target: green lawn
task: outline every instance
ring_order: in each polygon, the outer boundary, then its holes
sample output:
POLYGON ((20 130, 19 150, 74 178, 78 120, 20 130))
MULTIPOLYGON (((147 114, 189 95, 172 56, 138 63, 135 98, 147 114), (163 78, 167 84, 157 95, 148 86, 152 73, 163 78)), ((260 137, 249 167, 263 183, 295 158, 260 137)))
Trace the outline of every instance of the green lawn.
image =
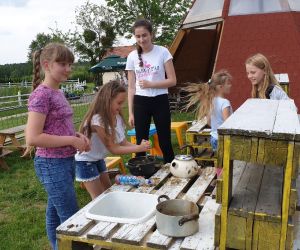
MULTIPOLYGON (((1 250, 50 250, 50 246, 47 239, 45 228, 45 217, 46 195, 41 185, 36 178, 32 160, 21 158, 19 153, 15 152, 5 158, 11 170, 5 171, 0 170, 0 245, 1 250)), ((81 208, 90 201, 90 197, 85 190, 80 189, 79 184, 75 183, 78 201, 81 208)), ((172 113, 172 121, 192 120, 193 116, 189 113, 172 113)), ((175 152, 179 153, 176 137, 172 133, 172 141, 175 152)), ((126 161, 131 157, 127 155, 122 158, 126 161)), ((127 114, 126 108, 124 114, 127 114)))

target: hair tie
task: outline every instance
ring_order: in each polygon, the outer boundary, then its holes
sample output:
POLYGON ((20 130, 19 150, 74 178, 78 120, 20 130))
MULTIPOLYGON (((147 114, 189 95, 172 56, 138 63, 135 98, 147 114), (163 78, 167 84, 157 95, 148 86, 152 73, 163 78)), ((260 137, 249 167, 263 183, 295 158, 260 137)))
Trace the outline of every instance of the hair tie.
POLYGON ((212 80, 210 78, 207 83, 208 83, 209 86, 212 82, 212 80))

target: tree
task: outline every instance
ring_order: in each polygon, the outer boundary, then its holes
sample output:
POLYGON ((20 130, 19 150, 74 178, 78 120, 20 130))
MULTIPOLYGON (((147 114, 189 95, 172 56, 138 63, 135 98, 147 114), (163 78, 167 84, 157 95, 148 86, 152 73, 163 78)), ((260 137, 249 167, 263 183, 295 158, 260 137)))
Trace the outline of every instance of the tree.
POLYGON ((51 42, 64 42, 64 40, 62 37, 57 34, 52 34, 38 33, 36 36, 35 40, 33 40, 29 46, 29 51, 27 57, 29 62, 32 62, 32 55, 34 51, 41 49, 46 45, 51 42))
POLYGON ((84 4, 76 9, 76 24, 77 24, 75 32, 69 32, 69 43, 72 45, 82 61, 89 61, 91 65, 94 65, 101 60, 107 49, 112 47, 113 44, 116 37, 116 33, 114 31, 114 20, 108 11, 108 9, 103 6, 94 4, 88 1, 84 4))
POLYGON ((141 18, 145 18, 151 21, 155 29, 155 39, 158 44, 165 45, 169 45, 172 41, 178 28, 181 23, 183 17, 190 6, 192 2, 191 0, 106 0, 108 6, 112 14, 116 19, 116 27, 120 35, 126 35, 127 38, 131 37, 132 30, 131 29, 132 25, 136 19, 141 18))

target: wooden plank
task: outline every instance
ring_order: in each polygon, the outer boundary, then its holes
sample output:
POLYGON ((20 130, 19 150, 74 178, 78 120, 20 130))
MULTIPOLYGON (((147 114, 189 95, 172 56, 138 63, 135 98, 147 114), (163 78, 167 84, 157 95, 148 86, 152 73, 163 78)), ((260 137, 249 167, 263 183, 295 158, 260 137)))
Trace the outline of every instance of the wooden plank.
POLYGON ((150 178, 154 181, 155 185, 151 186, 141 186, 136 189, 135 192, 148 193, 149 193, 158 185, 169 176, 170 172, 169 170, 169 166, 165 165, 163 166, 150 178))
POLYGON ((25 130, 26 126, 27 125, 22 125, 18 126, 6 129, 0 130, 0 134, 7 135, 12 135, 17 133, 22 132, 25 130))
POLYGON ((104 240, 108 238, 112 231, 117 228, 118 224, 119 223, 112 223, 108 222, 100 221, 87 233, 87 238, 100 240, 104 240))
MULTIPOLYGON (((129 243, 135 245, 140 245, 142 241, 148 233, 155 225, 155 220, 156 219, 152 218, 145 223, 137 225, 133 225, 125 224, 112 236, 112 241, 114 242, 129 243)), ((166 194, 172 199, 176 198, 180 192, 184 189, 191 179, 179 178, 173 176, 155 193, 158 195, 166 194)))
POLYGON ((300 250, 300 211, 296 211, 295 215, 293 217, 293 223, 295 227, 294 230, 294 242, 293 246, 294 245, 293 249, 296 250, 300 250))
POLYGON ((265 168, 260 188, 257 202, 255 210, 255 219, 259 220, 263 220, 279 222, 281 221, 281 210, 282 200, 283 178, 283 167, 265 166, 265 168))
POLYGON ((281 230, 281 223, 255 220, 254 222, 253 233, 253 249, 266 250, 279 250, 281 230))
POLYGON ((224 163, 222 176, 223 176, 222 196, 222 200, 221 221, 220 242, 220 247, 221 249, 225 249, 226 245, 227 233, 227 217, 229 204, 232 196, 232 178, 233 166, 233 162, 230 158, 231 141, 229 136, 225 135, 227 136, 224 136, 224 150, 223 165, 224 163))
POLYGON ((293 163, 293 170, 292 174, 293 178, 294 179, 298 178, 299 169, 300 165, 300 144, 299 142, 295 142, 294 150, 293 163))
POLYGON ((233 135, 238 135, 271 138, 275 119, 279 103, 280 102, 276 100, 256 99, 248 99, 245 103, 240 106, 218 129, 218 133, 222 135, 228 134, 233 135))
POLYGON ((287 158, 287 162, 285 167, 284 180, 283 194, 282 203, 282 215, 281 232, 280 245, 280 249, 284 249, 286 244, 286 239, 288 227, 288 216, 290 200, 291 181, 292 179, 292 165, 294 148, 294 144, 293 142, 289 142, 287 158))
POLYGON ((239 249, 245 249, 246 241, 247 222, 247 218, 242 217, 231 214, 228 214, 228 218, 227 235, 226 247, 230 248, 239 249))
POLYGON ((211 182, 215 177, 216 176, 215 169, 214 167, 208 167, 204 169, 203 169, 200 176, 198 178, 194 183, 189 189, 187 193, 183 196, 183 200, 184 199, 197 203, 199 199, 203 196, 205 191, 211 182))
POLYGON ((298 178, 296 180, 296 186, 298 197, 297 201, 296 210, 300 211, 300 175, 298 175, 298 178))
POLYGON ((154 231, 154 232, 147 241, 147 246, 150 247, 161 249, 168 249, 171 243, 173 238, 168 236, 166 236, 162 234, 157 230, 154 231))
POLYGON ((217 151, 218 149, 217 158, 217 167, 222 167, 223 165, 223 161, 224 145, 224 136, 220 135, 218 135, 218 147, 217 151))
POLYGON ((182 250, 201 249, 215 249, 214 244, 214 235, 215 215, 220 205, 215 202, 215 200, 210 200, 208 201, 207 201, 202 210, 199 216, 199 231, 195 234, 184 238, 183 243, 182 241, 181 248, 182 250))
POLYGON ((290 140, 294 140, 295 138, 295 134, 300 133, 300 126, 294 101, 290 100, 281 100, 279 103, 277 112, 274 126, 272 134, 276 134, 276 139, 290 140), (285 122, 288 121, 290 122, 285 122))
POLYGON ((239 182, 236 187, 236 190, 232 199, 229 209, 229 213, 244 217, 247 217, 252 214, 253 216, 255 210, 258 197, 259 191, 264 170, 264 166, 256 164, 248 163, 239 182))
POLYGON ((217 248, 218 247, 220 243, 220 239, 221 223, 221 207, 220 205, 216 212, 215 217, 215 227, 214 240, 214 244, 217 248))

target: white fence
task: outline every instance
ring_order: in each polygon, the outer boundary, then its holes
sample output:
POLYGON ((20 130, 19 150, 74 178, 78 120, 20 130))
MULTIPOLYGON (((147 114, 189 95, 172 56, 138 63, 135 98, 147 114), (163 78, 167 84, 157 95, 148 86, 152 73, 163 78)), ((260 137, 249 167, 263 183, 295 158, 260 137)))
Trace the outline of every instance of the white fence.
MULTIPOLYGON (((22 87, 30 87, 31 89, 32 85, 32 82, 23 81, 19 83, 10 83, 12 82, 4 83, 0 83, 0 87, 5 87, 5 88, 9 87, 13 87, 17 86, 22 87)), ((62 84, 77 84, 83 86, 87 85, 85 80, 81 82, 80 82, 79 78, 76 80, 68 80, 62 84)))

